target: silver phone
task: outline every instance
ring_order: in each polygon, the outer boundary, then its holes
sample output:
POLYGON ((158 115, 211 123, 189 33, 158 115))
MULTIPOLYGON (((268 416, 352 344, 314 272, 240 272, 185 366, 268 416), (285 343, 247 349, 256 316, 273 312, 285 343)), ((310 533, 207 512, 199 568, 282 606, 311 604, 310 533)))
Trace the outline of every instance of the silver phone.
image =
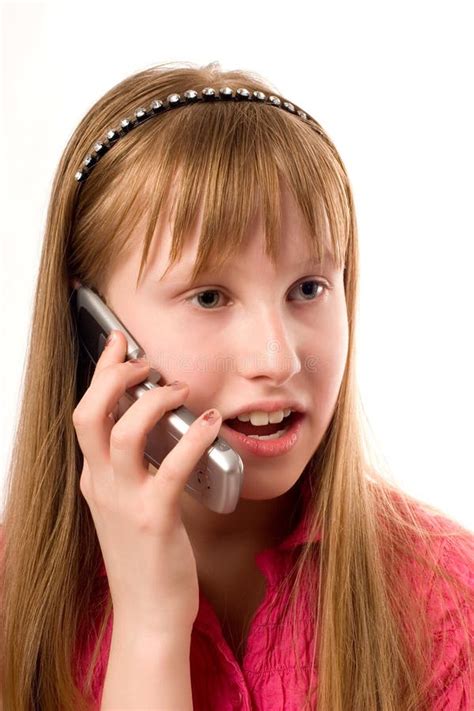
MULTIPOLYGON (((185 487, 186 491, 210 510, 220 513, 231 513, 237 506, 243 481, 244 466, 240 456, 222 437, 217 437, 194 468, 185 487)), ((86 356, 86 362, 96 364, 103 350, 105 342, 110 332, 114 329, 122 331, 127 339, 128 346, 125 360, 146 356, 144 350, 112 311, 94 290, 74 279, 74 289, 72 297, 72 305, 80 345, 83 349, 86 356)), ((181 406, 173 410, 166 412, 148 434, 144 452, 145 459, 158 469, 164 458, 186 432, 196 418, 186 407, 181 406)), ((128 389, 119 402, 120 416, 140 397, 148 390, 159 386, 160 374, 155 372, 156 376, 128 389)))

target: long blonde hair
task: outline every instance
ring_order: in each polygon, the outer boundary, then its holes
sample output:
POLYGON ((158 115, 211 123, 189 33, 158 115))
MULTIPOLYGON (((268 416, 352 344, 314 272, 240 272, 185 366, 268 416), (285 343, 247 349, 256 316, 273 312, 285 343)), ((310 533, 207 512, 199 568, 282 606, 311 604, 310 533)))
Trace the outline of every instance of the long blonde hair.
POLYGON ((463 588, 439 566, 441 536, 455 541, 460 554, 473 561, 468 532, 431 507, 417 502, 388 481, 375 461, 355 378, 355 338, 359 265, 356 219, 351 189, 345 167, 328 135, 285 111, 249 102, 193 106, 171 111, 134 130, 105 155, 82 186, 73 177, 93 144, 121 119, 154 99, 192 88, 231 86, 282 94, 257 75, 244 71, 222 71, 217 62, 200 68, 184 62, 177 66, 162 64, 134 74, 112 88, 87 113, 68 142, 54 178, 39 269, 19 417, 7 483, 1 587, 3 696, 6 708, 22 711, 32 709, 84 711, 94 678, 94 666, 112 610, 106 579, 98 575, 102 557, 89 509, 78 488, 82 459, 72 422, 72 413, 85 388, 78 371, 78 345, 70 307, 69 277, 75 275, 93 287, 128 250, 130 234, 148 208, 149 216, 139 277, 146 262, 155 225, 178 170, 181 178, 176 201, 171 263, 178 259, 201 202, 205 198, 203 225, 194 275, 237 254, 258 204, 263 205, 268 255, 274 260, 280 239, 279 188, 283 179, 289 185, 309 229, 311 250, 321 259, 324 248, 319 227, 328 216, 332 250, 343 272, 349 331, 348 358, 333 419, 303 473, 310 478, 312 494, 308 509, 313 531, 322 530, 321 542, 302 545, 291 581, 294 625, 297 629, 296 603, 305 588, 312 604, 314 629, 312 659, 318 682, 307 689, 307 707, 333 711, 415 711, 428 693, 431 639, 423 604, 401 571, 415 565, 434 579, 450 580, 453 597, 461 612, 463 588), (96 646, 82 696, 78 688, 74 663, 77 646, 92 640, 96 646))

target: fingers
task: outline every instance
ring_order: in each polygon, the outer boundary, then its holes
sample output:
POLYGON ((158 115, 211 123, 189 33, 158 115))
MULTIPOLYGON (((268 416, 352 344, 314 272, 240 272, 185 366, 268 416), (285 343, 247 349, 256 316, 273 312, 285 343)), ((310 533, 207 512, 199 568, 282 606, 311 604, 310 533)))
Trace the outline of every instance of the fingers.
POLYGON ((148 434, 166 413, 181 406, 187 397, 189 390, 187 386, 179 390, 168 386, 159 386, 145 392, 124 413, 117 422, 110 416, 127 389, 145 380, 151 368, 146 361, 142 363, 123 362, 127 351, 126 339, 122 333, 116 331, 116 337, 104 350, 99 358, 89 387, 73 413, 73 420, 79 442, 95 486, 102 488, 112 481, 121 487, 132 487, 145 482, 147 492, 162 512, 163 519, 170 521, 179 511, 182 491, 196 465, 217 436, 222 420, 220 413, 214 410, 216 416, 214 421, 208 421, 205 412, 197 419, 164 459, 156 475, 151 477, 144 461, 144 451, 148 434), (101 472, 107 472, 109 476, 101 476, 101 472))
POLYGON ((145 380, 150 367, 146 362, 142 365, 136 365, 130 362, 117 366, 125 358, 127 347, 125 336, 117 331, 117 337, 103 351, 98 361, 89 387, 76 407, 73 414, 73 421, 80 447, 91 469, 110 467, 110 435, 114 423, 108 416, 116 407, 119 400, 128 388, 145 380))
POLYGON ((148 434, 165 413, 181 406, 184 402, 189 392, 189 388, 186 384, 182 389, 174 389, 170 386, 157 387, 146 392, 126 411, 112 429, 110 440, 110 459, 114 473, 118 481, 134 485, 137 481, 137 473, 139 473, 141 480, 150 478, 148 467, 144 463, 144 451, 148 434))
POLYGON ((163 460, 159 469, 152 479, 152 488, 156 493, 156 497, 161 503, 163 514, 163 519, 166 524, 166 516, 169 515, 171 524, 179 512, 182 492, 192 472, 201 458, 217 436, 222 422, 222 417, 218 410, 213 409, 205 412, 196 419, 185 434, 163 460), (207 415, 215 414, 215 421, 207 420, 207 415))
POLYGON ((98 360, 92 377, 91 384, 92 384, 100 372, 109 365, 124 361, 127 353, 127 342, 124 334, 119 331, 114 330, 110 335, 98 360))

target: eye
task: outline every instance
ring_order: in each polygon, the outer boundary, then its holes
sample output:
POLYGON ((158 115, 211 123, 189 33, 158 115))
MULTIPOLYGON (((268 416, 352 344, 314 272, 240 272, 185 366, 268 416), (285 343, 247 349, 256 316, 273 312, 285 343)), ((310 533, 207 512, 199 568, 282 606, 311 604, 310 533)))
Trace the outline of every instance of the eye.
POLYGON ((213 302, 212 295, 218 294, 222 294, 221 290, 214 289, 212 290, 207 290, 199 292, 185 300, 191 302, 193 299, 204 296, 205 297, 203 300, 205 305, 203 310, 216 310, 211 307, 216 304, 211 302, 213 302), (211 297, 208 296, 211 295, 211 297))
MULTIPOLYGON (((291 291, 303 287, 303 300, 308 301, 315 301, 323 296, 313 295, 314 290, 314 285, 323 289, 322 295, 330 288, 326 284, 318 280, 312 279, 299 282, 291 291)), ((194 299, 198 298, 200 302, 199 306, 201 306, 203 310, 216 310, 216 299, 214 298, 216 294, 223 294, 222 290, 215 289, 198 292, 185 300, 192 303, 194 299)))
POLYGON ((308 287, 310 284, 309 288, 303 288, 304 300, 309 301, 314 301, 319 297, 311 298, 314 290, 314 285, 316 285, 316 291, 319 286, 323 288, 322 294, 325 294, 328 290, 328 286, 322 282, 318 280, 310 279, 312 280, 306 280, 299 282, 295 289, 299 289, 301 287, 308 287))

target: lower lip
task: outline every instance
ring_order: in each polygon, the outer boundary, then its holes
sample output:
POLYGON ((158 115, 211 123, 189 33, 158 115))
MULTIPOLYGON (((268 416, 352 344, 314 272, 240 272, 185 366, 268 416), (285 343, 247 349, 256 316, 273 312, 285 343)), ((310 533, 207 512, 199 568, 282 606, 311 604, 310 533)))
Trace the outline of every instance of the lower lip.
POLYGON ((300 430, 303 424, 305 417, 305 413, 298 413, 289 429, 280 438, 273 440, 263 440, 253 439, 239 432, 224 424, 221 425, 222 433, 222 437, 236 450, 263 457, 272 457, 284 455, 292 449, 298 440, 300 430))

